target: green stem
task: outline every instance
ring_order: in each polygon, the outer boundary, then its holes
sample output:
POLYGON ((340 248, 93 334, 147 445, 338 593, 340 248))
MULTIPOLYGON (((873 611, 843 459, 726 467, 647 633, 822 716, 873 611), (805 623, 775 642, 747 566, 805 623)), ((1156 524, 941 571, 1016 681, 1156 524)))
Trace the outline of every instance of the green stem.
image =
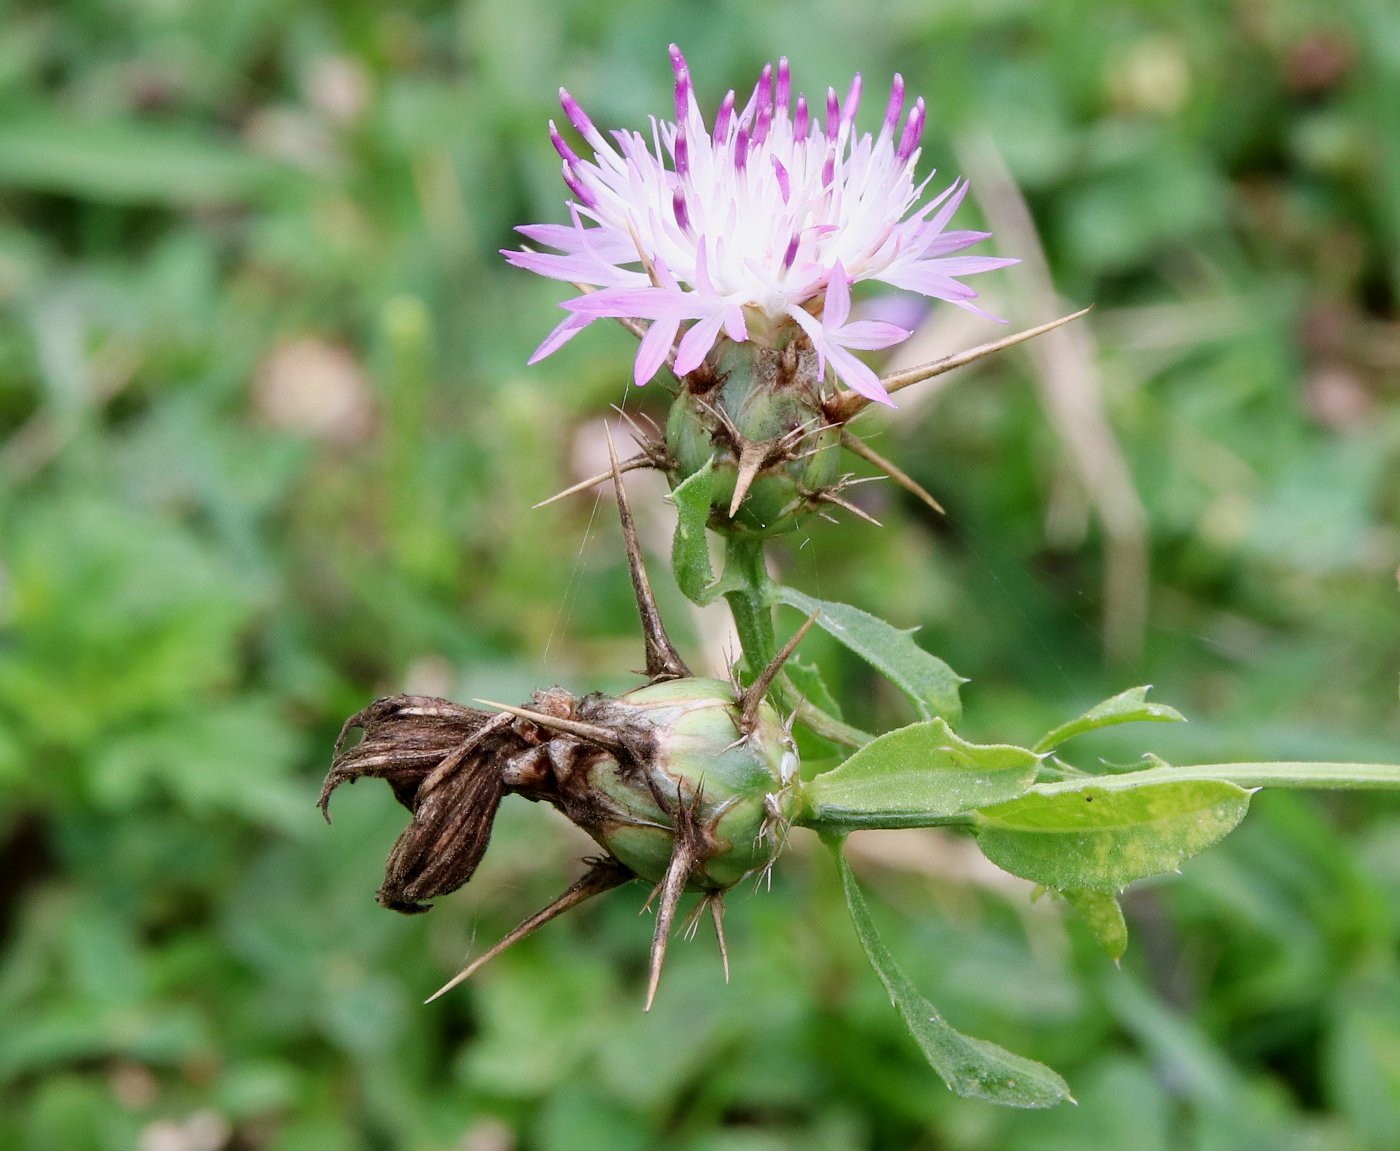
POLYGON ((1075 777, 1056 782, 1038 783, 1030 790, 1049 795, 1093 787, 1117 790, 1170 781, 1217 781, 1233 783, 1245 788, 1282 787, 1300 789, 1348 790, 1369 789, 1400 789, 1400 765, 1350 763, 1276 762, 1233 763, 1158 767, 1118 774, 1075 777))
POLYGON ((872 742, 875 737, 871 734, 846 723, 799 696, 790 681, 785 676, 779 678, 787 704, 789 698, 796 700, 797 719, 812 732, 838 745, 856 749, 872 742))
MULTIPOLYGON (((1267 787, 1330 790, 1400 790, 1400 764, 1277 762, 1250 762, 1183 766, 1164 766, 1108 775, 1082 775, 1051 782, 1037 782, 1026 791, 1025 797, 1049 797, 1080 792, 1118 792, 1167 783, 1225 782, 1250 790, 1267 787)), ((977 809, 946 816, 903 810, 874 809, 866 810, 842 809, 837 818, 817 816, 808 808, 798 813, 793 824, 806 827, 826 836, 840 835, 853 830, 882 830, 923 827, 963 827, 977 832, 986 822, 977 809)))
MULTIPOLYGON (((756 678, 776 656, 778 649, 773 617, 772 582, 767 574, 763 541, 731 534, 727 539, 724 579, 726 600, 730 608, 744 655, 745 673, 750 680, 756 678)), ((841 746, 858 748, 872 741, 873 736, 838 719, 800 696, 786 676, 780 676, 775 686, 786 709, 796 708, 800 722, 817 735, 841 746)))
POLYGON ((766 569, 763 541, 732 534, 727 537, 724 579, 729 588, 724 595, 730 608, 743 652, 745 669, 750 679, 756 678, 773 659, 777 651, 772 609, 768 602, 767 587, 770 581, 766 569))
POLYGON ((976 831, 980 825, 981 817, 975 812, 966 812, 953 815, 933 816, 919 813, 880 811, 861 812, 848 809, 842 812, 839 819, 825 818, 813 814, 809 811, 801 811, 792 820, 793 825, 803 827, 816 832, 824 838, 843 836, 851 831, 874 830, 891 830, 931 828, 950 828, 976 831))

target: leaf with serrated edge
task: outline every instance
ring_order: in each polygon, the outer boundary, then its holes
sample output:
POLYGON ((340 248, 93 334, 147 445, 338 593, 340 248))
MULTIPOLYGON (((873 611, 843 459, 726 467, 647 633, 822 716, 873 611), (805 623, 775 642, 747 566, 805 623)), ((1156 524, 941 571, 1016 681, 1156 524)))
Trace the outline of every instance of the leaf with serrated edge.
POLYGON ((955 725, 961 716, 959 685, 966 681, 941 660, 920 648, 908 632, 897 628, 879 618, 849 605, 815 598, 788 587, 774 584, 768 592, 772 600, 794 608, 808 615, 818 612, 816 624, 878 670, 910 699, 922 719, 943 718, 955 725))
POLYGON ((1087 732, 1114 725, 1137 722, 1186 722, 1185 716, 1168 705, 1147 701, 1145 697, 1151 685, 1145 685, 1127 690, 1096 705, 1079 717, 1053 729, 1034 745, 1034 750, 1041 753, 1048 752, 1072 738, 1087 732))
POLYGON ((706 527, 709 517, 715 480, 712 464, 708 463, 672 490, 670 498, 678 513, 672 549, 672 562, 676 580, 682 592, 695 603, 703 605, 713 602, 720 594, 710 559, 706 527))
POLYGON ((834 770, 818 776, 803 788, 807 811, 798 822, 842 830, 928 826, 968 811, 1013 799, 1033 784, 1041 759, 1033 752, 1010 745, 978 745, 960 739, 941 718, 888 732, 855 752, 834 770))
POLYGON ((936 1008, 908 980, 881 939, 838 840, 828 839, 838 868, 849 913, 865 953, 885 987, 896 1010, 935 1071, 955 1094, 1017 1108, 1045 1108, 1072 1099, 1067 1084, 1055 1071, 1037 1062, 1011 1053, 990 1042, 963 1035, 944 1021, 936 1008))
POLYGON ((1063 891, 1063 895, 1084 921, 1098 944, 1110 958, 1117 962, 1127 950, 1128 932, 1121 906, 1118 900, 1112 893, 1088 888, 1073 888, 1063 891))
POLYGON ((1134 880, 1175 870, 1180 862, 1222 838, 1240 822, 1248 807, 1250 793, 1233 784, 1215 780, 1185 780, 1133 785, 1131 775, 1078 781, 1074 787, 1038 785, 1017 799, 978 811, 978 843, 985 856, 1005 870, 1057 890, 1076 888, 1119 890, 1134 880))

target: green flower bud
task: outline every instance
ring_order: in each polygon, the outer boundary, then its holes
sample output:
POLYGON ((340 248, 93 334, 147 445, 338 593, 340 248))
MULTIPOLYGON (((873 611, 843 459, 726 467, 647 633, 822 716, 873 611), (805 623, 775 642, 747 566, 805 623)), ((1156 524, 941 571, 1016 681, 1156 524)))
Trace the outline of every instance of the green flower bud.
POLYGON ((696 857, 686 886, 693 890, 723 891, 751 873, 771 865, 780 850, 794 804, 798 763, 793 740, 770 703, 758 705, 749 732, 742 732, 740 710, 730 684, 714 679, 687 678, 646 685, 615 699, 593 695, 576 701, 561 691, 536 694, 535 708, 594 728, 597 738, 580 738, 566 729, 553 732, 545 743, 511 760, 504 769, 505 788, 554 804, 613 857, 645 881, 659 882, 670 866, 679 842, 696 857))
POLYGON ((707 370, 686 378, 667 419, 666 448, 674 466, 670 478, 674 487, 711 462, 716 476, 710 525, 717 531, 769 536, 793 530, 799 516, 814 507, 838 479, 840 426, 829 421, 823 410, 816 352, 804 341, 792 341, 782 348, 722 341, 707 370))

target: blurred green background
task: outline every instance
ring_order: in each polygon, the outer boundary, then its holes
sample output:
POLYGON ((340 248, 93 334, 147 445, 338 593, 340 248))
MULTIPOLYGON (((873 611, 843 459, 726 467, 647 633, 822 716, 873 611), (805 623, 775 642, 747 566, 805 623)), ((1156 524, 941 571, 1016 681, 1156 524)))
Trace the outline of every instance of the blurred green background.
MULTIPOLYGON (((637 127, 671 108, 667 42, 683 44, 707 109, 782 52, 809 93, 865 73, 872 127, 895 69, 931 106, 922 168, 971 174, 999 253, 1044 257, 1065 306, 1097 305, 1071 341, 944 378, 865 430, 945 502, 946 520, 883 484, 862 489, 885 528, 819 522, 777 557, 788 583, 889 615, 965 674, 969 737, 1027 741, 1101 697, 1146 681, 1194 722, 1147 732, 1147 746, 1179 762, 1249 757, 1398 759, 1400 507, 1400 14, 1389 0, 998 3, 645 3, 74 0, 4 4, 0 38, 0 1146, 71 1151, 767 1149, 1394 1148, 1400 1117, 1400 806, 1392 796, 1265 795, 1229 842, 1127 899, 1133 944, 1118 971, 1059 908, 974 862, 965 842, 923 833, 855 836, 851 850, 900 962, 956 1025, 1052 1063, 1069 1078, 1081 1105, 1029 1116, 953 1099, 921 1061, 859 953, 827 861, 801 836, 765 894, 730 900, 734 982, 726 988, 709 937, 674 947, 655 1013, 639 1011, 650 928, 630 887, 553 925, 431 1008, 419 1003, 458 963, 564 887, 585 845, 552 811, 509 800, 477 880, 420 919, 378 910, 372 896, 404 815, 378 783, 343 791, 328 829, 312 807, 340 720, 376 695, 405 689, 513 700, 546 683, 617 690, 642 660, 613 510, 590 496, 527 510, 596 465, 607 405, 664 412, 662 386, 628 394, 629 336, 599 326, 535 369, 524 360, 557 319, 562 288, 503 266, 514 224, 566 219, 546 122, 565 83, 600 124, 637 127)), ((635 477, 658 592, 681 647, 711 665, 723 654, 717 619, 691 615, 663 567, 670 513, 651 477, 635 477)), ((899 701, 816 635, 806 642, 861 723, 906 723, 899 701)), ((1060 309, 1033 260, 982 279, 990 306, 1026 324, 1060 309)), ((941 308, 915 341, 935 355, 1002 334, 941 308)), ((1145 749, 1133 731, 1089 750, 1122 761, 1145 749)))

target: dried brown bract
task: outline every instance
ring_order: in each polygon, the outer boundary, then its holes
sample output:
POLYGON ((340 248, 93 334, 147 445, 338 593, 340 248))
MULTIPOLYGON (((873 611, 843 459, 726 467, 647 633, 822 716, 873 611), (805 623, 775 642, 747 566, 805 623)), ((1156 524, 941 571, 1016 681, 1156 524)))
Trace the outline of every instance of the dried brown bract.
POLYGON ((378 899, 383 906, 409 914, 428 910, 423 901, 457 889, 471 877, 485 852, 494 819, 505 790, 500 768, 503 753, 518 747, 519 739, 510 730, 510 716, 496 715, 432 697, 402 695, 378 700, 346 721, 338 740, 332 765, 318 803, 329 822, 329 799, 337 786, 366 776, 386 779, 397 798, 414 816, 390 853, 378 899), (361 742, 347 748, 347 736, 357 728, 364 732, 361 742))

